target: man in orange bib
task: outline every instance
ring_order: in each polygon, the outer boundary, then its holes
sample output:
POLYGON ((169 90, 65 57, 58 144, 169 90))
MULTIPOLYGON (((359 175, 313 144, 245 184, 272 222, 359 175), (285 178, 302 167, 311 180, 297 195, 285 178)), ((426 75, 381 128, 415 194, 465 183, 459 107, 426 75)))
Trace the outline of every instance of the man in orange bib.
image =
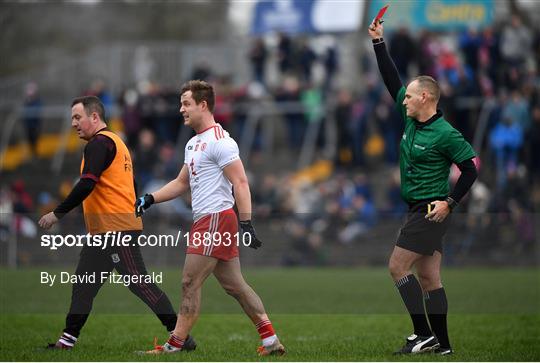
MULTIPOLYGON (((67 316, 65 329, 56 343, 49 344, 49 348, 58 349, 71 349, 75 344, 92 308, 94 298, 105 281, 100 277, 116 269, 121 275, 148 275, 139 247, 136 242, 143 228, 141 218, 136 218, 133 212, 133 204, 136 198, 132 164, 129 151, 123 141, 115 134, 107 129, 103 105, 97 97, 88 96, 75 99, 72 103, 72 125, 76 130, 80 138, 87 141, 81 166, 81 178, 66 199, 51 212, 41 217, 39 224, 43 229, 48 229, 75 207, 82 203, 86 227, 90 235, 104 237, 107 232, 121 232, 132 237, 128 246, 109 243, 105 249, 100 246, 85 244, 82 249, 75 275, 80 276, 95 276, 95 282, 78 282, 73 284, 70 310, 67 316)), ((130 280, 129 289, 148 305, 168 331, 174 330, 177 318, 168 296, 153 283, 140 282, 144 278, 130 280)), ((195 349, 195 343, 191 338, 189 348, 195 349)))

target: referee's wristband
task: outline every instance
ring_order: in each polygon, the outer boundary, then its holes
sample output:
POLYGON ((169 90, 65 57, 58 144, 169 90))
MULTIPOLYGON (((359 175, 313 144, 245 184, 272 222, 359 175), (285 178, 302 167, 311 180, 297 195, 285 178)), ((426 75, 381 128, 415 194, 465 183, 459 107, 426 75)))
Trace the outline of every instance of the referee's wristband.
POLYGON ((384 42, 384 40, 381 36, 381 38, 373 39, 372 40, 373 45, 376 45, 384 42))
POLYGON ((447 203, 451 211, 453 211, 454 208, 458 206, 458 202, 456 202, 453 198, 449 197, 446 197, 445 200, 447 203))

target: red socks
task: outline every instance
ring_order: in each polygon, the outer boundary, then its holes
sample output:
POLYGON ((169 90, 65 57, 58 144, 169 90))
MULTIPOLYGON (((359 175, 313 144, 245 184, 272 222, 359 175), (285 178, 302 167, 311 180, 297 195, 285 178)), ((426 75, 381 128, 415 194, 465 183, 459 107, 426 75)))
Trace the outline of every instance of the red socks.
POLYGON ((183 340, 179 338, 173 334, 171 334, 167 342, 172 346, 176 348, 181 349, 182 348, 184 344, 184 340, 183 340))
POLYGON ((261 338, 261 340, 271 337, 275 335, 275 332, 270 321, 271 320, 265 319, 267 320, 262 320, 256 324, 256 327, 259 334, 261 338))

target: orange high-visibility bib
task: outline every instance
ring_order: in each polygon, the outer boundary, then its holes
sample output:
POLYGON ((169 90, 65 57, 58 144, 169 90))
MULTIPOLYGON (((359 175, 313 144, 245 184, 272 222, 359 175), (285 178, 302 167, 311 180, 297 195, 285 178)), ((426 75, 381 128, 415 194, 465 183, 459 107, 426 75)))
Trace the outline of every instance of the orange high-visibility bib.
MULTIPOLYGON (((113 140, 116 146, 116 155, 109 167, 104 170, 90 195, 83 202, 84 217, 88 233, 93 234, 97 234, 114 231, 142 230, 142 219, 135 217, 134 208, 136 197, 134 188, 133 169, 131 158, 128 149, 122 140, 115 133, 108 131, 101 131, 97 133, 106 136, 113 140)), ((84 156, 81 163, 81 175, 84 167, 84 156)))

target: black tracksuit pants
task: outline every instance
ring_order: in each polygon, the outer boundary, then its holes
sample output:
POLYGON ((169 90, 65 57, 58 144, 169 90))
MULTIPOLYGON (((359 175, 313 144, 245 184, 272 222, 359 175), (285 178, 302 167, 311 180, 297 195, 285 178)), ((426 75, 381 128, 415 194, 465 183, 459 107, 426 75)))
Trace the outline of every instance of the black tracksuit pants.
MULTIPOLYGON (((101 281, 101 272, 111 272, 114 268, 121 275, 147 275, 147 271, 138 245, 125 247, 109 246, 105 249, 85 245, 82 249, 75 275, 96 275, 95 282, 91 283, 85 282, 73 283, 70 309, 66 319, 65 333, 78 337, 92 309, 93 301, 101 287, 107 280, 101 281)), ((129 283, 129 289, 147 305, 156 315, 168 331, 172 331, 176 324, 177 317, 169 299, 165 293, 153 283, 141 283, 129 283)), ((141 231, 121 232, 125 235, 130 234, 132 237, 131 242, 136 241, 141 231)))

